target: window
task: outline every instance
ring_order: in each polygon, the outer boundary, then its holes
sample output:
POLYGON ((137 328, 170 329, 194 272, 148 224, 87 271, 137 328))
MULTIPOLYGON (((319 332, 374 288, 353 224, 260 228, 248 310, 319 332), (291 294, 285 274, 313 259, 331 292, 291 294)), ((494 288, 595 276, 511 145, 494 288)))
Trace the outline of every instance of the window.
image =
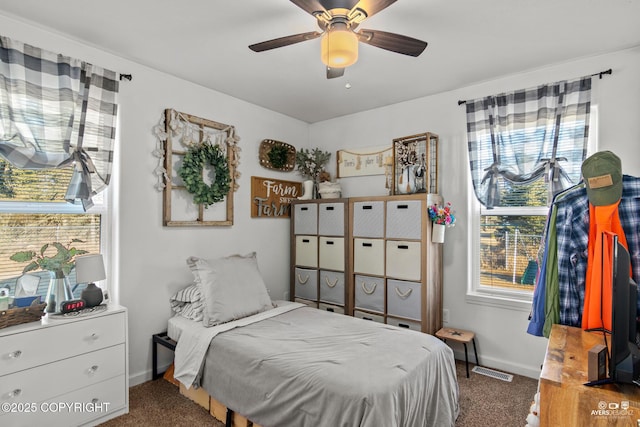
POLYGON ((472 100, 466 102, 469 162, 474 194, 474 211, 477 215, 473 222, 474 233, 471 238, 470 255, 473 265, 469 289, 470 296, 484 295, 502 299, 531 301, 538 270, 538 261, 542 252, 548 206, 554 195, 580 182, 582 161, 587 157, 591 119, 591 76, 568 81, 563 81, 472 100))
MULTIPOLYGON (((94 206, 89 212, 85 212, 80 204, 71 204, 64 201, 65 191, 73 173, 73 168, 41 170, 26 170, 13 167, 0 158, 0 287, 9 287, 13 296, 17 280, 28 263, 21 263, 10 260, 10 256, 19 251, 32 250, 39 252, 46 243, 59 242, 66 246, 75 239, 81 240, 72 243, 73 247, 93 253, 101 252, 103 229, 105 223, 106 209, 103 192, 94 198, 94 206)), ((40 270, 29 272, 33 277, 32 285, 37 286, 37 295, 45 296, 49 281, 49 272, 40 270)), ((68 277, 75 297, 79 297, 84 285, 77 286, 74 271, 68 277)), ((54 255, 57 251, 51 246, 44 254, 54 255)))

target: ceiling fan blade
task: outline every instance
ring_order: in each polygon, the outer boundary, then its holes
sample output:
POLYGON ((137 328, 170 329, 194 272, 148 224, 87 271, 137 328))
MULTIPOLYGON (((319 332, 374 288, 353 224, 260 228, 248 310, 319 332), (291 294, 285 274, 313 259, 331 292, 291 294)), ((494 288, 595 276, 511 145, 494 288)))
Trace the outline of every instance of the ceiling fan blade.
POLYGON ((357 34, 359 41, 366 44, 401 54, 417 57, 424 51, 427 46, 427 42, 406 36, 377 30, 362 29, 357 34))
POLYGON ((326 72, 327 79, 337 78, 338 77, 343 77, 345 68, 327 67, 326 72))
POLYGON ((370 17, 382 10, 388 7, 392 4, 398 0, 360 0, 355 6, 356 9, 361 9, 365 11, 368 17, 370 17))
POLYGON ((254 44, 248 47, 255 52, 260 52, 276 48, 282 47, 301 42, 313 39, 320 37, 323 33, 314 31, 315 32, 310 32, 287 36, 266 41, 254 44))
POLYGON ((308 13, 315 16, 314 13, 326 13, 326 9, 319 0, 289 0, 293 3, 304 10, 308 13))

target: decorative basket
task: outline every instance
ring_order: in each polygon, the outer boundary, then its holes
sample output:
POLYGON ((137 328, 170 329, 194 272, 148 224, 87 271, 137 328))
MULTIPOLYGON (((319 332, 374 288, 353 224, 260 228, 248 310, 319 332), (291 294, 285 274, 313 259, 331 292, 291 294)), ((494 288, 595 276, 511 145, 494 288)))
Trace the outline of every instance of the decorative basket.
POLYGON ((296 149, 292 145, 279 141, 268 139, 266 139, 261 142, 259 149, 259 160, 261 165, 266 168, 282 171, 292 171, 295 166, 295 161, 296 149), (280 168, 273 165, 269 157, 269 152, 275 147, 284 147, 287 151, 287 158, 285 163, 280 168))
POLYGON ((44 314, 44 310, 46 306, 46 303, 39 303, 37 299, 29 307, 17 307, 2 311, 0 311, 0 329, 7 327, 30 322, 39 321, 44 314))

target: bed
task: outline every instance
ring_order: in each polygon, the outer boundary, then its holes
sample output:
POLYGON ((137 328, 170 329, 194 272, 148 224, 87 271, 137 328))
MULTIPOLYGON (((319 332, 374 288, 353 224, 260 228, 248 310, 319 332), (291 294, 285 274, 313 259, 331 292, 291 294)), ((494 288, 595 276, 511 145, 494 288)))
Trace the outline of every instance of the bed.
POLYGON ((279 301, 255 314, 241 317, 211 326, 177 315, 169 320, 167 334, 177 342, 174 375, 185 387, 202 387, 212 398, 263 427, 311 427, 368 426, 373 427, 454 426, 459 411, 457 381, 453 353, 449 347, 433 336, 392 326, 319 310, 298 303, 279 301))

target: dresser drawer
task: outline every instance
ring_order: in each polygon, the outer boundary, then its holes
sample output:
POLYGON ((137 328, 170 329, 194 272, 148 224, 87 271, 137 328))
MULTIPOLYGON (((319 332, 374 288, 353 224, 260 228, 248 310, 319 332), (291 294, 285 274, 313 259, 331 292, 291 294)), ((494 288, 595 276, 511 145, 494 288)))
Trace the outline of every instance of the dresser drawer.
POLYGON ((384 237, 384 202, 380 201, 376 201, 374 202, 357 202, 353 203, 353 223, 352 228, 354 237, 360 237, 379 238, 384 237))
POLYGON ((321 237, 319 239, 319 267, 323 269, 342 271, 344 271, 345 260, 344 243, 344 238, 340 237, 321 237))
POLYGON ((320 290, 320 301, 321 301, 343 305, 344 303, 345 290, 344 273, 320 270, 320 282, 319 286, 320 290))
POLYGON ((303 235, 301 236, 296 236, 295 261, 297 266, 318 267, 318 236, 303 235))
POLYGON ((344 234, 345 221, 344 210, 345 203, 322 203, 318 205, 318 235, 337 236, 343 236, 344 234))
POLYGON ((412 319, 421 320, 421 284, 419 283, 388 279, 387 284, 387 314, 412 319))
POLYGON ((35 412, 23 413, 7 413, 0 411, 0 425, 16 427, 32 427, 37 425, 49 427, 63 427, 76 426, 106 417, 117 411, 123 410, 126 406, 126 384, 124 374, 96 384, 40 402, 35 403, 35 412))
POLYGON ((384 241, 381 239, 368 239, 356 238, 354 241, 354 246, 353 250, 354 254, 354 259, 353 272, 360 273, 384 276, 384 241))
POLYGON ((354 317, 369 321, 372 321, 380 323, 384 323, 384 316, 361 311, 355 309, 354 313, 354 317))
POLYGON ((355 308, 360 308, 366 310, 371 310, 383 313, 384 311, 384 301, 385 295, 383 278, 355 275, 355 308))
POLYGON ((317 209, 317 204, 313 203, 306 203, 302 204, 294 204, 294 234, 317 234, 317 220, 318 216, 317 209))
POLYGON ((387 317, 387 324, 393 325, 401 328, 408 329, 420 332, 421 330, 421 324, 419 321, 415 321, 403 319, 399 319, 391 317, 387 317))
POLYGON ((295 297, 297 297, 315 301, 317 300, 318 290, 318 271, 309 269, 297 268, 295 270, 295 297))
POLYGON ((421 277, 421 268, 422 264, 421 253, 421 242, 415 241, 386 241, 386 276, 392 278, 416 281, 420 281, 421 277))
POLYGON ((344 314, 344 307, 322 303, 320 303, 318 307, 320 310, 338 314, 344 314))
POLYGON ((87 387, 117 376, 125 374, 125 344, 120 344, 115 346, 84 354, 0 377, 0 402, 4 403, 17 402, 40 402, 57 395, 67 393, 77 389, 87 387))
POLYGON ((422 215, 428 213, 422 211, 422 202, 419 200, 407 200, 403 201, 390 201, 387 203, 386 238, 411 239, 419 240, 421 238, 422 220, 422 215))
POLYGON ((112 314, 88 319, 82 318, 75 321, 61 320, 50 320, 50 322, 60 322, 60 324, 0 337, 0 376, 69 357, 122 343, 126 335, 125 326, 125 312, 112 314))

